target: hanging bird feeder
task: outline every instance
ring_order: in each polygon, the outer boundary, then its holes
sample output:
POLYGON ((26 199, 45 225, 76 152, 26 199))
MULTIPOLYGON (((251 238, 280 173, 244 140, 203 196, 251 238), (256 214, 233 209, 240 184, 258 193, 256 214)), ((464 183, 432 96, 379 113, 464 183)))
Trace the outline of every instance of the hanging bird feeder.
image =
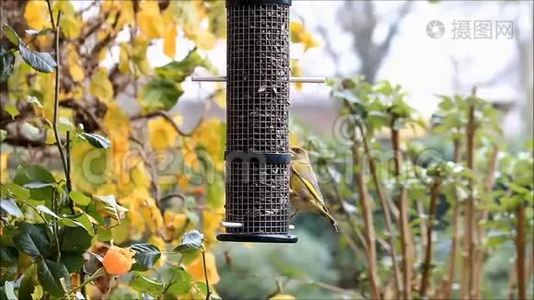
POLYGON ((227 77, 194 77, 192 81, 226 81, 227 85, 227 136, 225 157, 226 163, 226 197, 224 225, 226 232, 218 235, 217 240, 225 241, 283 243, 295 243, 298 238, 291 233, 289 194, 290 164, 289 141, 289 82, 324 82, 322 78, 290 78, 289 55, 290 38, 289 25, 289 10, 292 0, 227 0, 227 77))

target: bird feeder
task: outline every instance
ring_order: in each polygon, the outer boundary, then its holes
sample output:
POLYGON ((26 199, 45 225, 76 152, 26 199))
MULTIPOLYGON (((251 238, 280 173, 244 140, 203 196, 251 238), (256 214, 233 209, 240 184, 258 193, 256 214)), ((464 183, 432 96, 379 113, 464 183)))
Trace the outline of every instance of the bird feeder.
POLYGON ((290 105, 289 100, 289 81, 320 82, 325 80, 310 78, 290 78, 289 55, 290 38, 289 19, 289 10, 292 0, 227 0, 227 77, 194 77, 193 81, 227 81, 227 110, 226 114, 227 136, 225 157, 226 165, 226 189, 225 220, 223 224, 226 232, 218 235, 217 239, 221 241, 282 243, 296 243, 297 237, 290 233, 290 211, 289 196, 290 160, 288 130, 290 105))

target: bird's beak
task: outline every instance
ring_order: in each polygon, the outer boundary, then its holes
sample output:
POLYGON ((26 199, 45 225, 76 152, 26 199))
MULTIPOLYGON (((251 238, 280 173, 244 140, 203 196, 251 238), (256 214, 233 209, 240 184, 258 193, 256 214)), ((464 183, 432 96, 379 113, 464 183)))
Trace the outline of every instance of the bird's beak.
POLYGON ((290 149, 290 154, 293 159, 295 156, 295 152, 294 151, 290 149))

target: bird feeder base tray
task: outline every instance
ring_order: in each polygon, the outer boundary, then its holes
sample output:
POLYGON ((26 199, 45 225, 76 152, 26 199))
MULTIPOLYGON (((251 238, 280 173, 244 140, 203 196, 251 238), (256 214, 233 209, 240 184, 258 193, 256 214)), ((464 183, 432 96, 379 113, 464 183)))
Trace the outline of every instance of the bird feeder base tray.
POLYGON ((222 234, 218 234, 216 239, 220 241, 235 242, 245 242, 268 243, 296 243, 298 240, 298 236, 291 234, 267 234, 245 233, 226 233, 222 234))

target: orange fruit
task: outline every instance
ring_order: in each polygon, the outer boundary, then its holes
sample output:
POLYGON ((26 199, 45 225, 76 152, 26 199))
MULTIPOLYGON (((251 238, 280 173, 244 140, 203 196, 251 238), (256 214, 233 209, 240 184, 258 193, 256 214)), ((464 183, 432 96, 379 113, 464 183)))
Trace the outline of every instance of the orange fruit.
POLYGON ((135 253, 129 249, 125 249, 115 246, 111 246, 106 253, 102 261, 104 268, 108 274, 118 276, 129 272, 134 262, 133 255, 134 257, 135 253))

